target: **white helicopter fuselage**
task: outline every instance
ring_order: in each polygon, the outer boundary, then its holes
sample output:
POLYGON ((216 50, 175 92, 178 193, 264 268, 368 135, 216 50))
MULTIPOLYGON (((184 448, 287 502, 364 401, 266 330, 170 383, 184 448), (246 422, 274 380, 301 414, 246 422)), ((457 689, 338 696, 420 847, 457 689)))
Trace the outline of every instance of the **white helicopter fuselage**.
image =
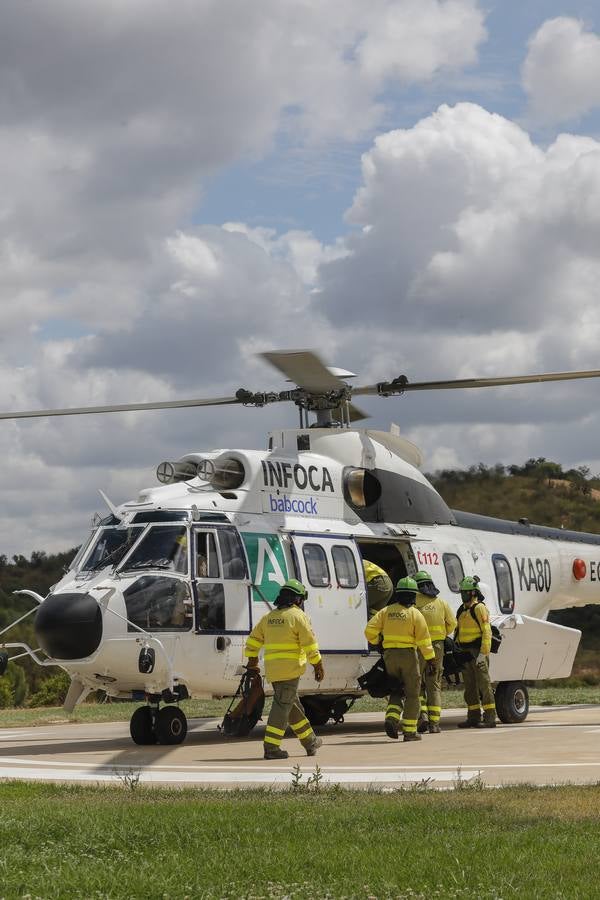
POLYGON ((233 695, 243 670, 245 638, 269 608, 287 577, 299 578, 309 590, 306 605, 324 657, 326 678, 318 687, 309 666, 299 688, 305 694, 359 694, 357 678, 374 663, 364 633, 369 611, 362 562, 366 558, 383 566, 394 579, 426 568, 444 597, 456 608, 460 602, 458 583, 464 574, 479 576, 490 613, 506 638, 490 669, 496 682, 569 676, 580 633, 545 621, 549 609, 600 602, 600 538, 463 515, 480 527, 461 525, 418 469, 419 451, 396 435, 366 430, 308 429, 272 433, 269 451, 216 451, 188 455, 175 465, 200 464, 208 481, 197 477, 142 491, 137 500, 120 505, 82 548, 66 575, 39 607, 36 619, 37 636, 48 657, 64 668, 79 687, 78 698, 99 687, 115 697, 138 699, 163 696, 219 697, 233 695))

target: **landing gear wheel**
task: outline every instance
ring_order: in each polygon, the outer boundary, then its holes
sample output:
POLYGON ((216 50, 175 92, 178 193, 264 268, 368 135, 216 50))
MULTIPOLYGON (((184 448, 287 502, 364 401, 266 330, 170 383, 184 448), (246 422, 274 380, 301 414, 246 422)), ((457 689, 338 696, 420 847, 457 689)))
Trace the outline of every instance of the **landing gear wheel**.
POLYGON ((130 734, 133 741, 139 745, 149 745, 156 744, 157 740, 153 723, 152 711, 150 706, 142 706, 135 710, 130 719, 130 734))
POLYGON ((495 697, 496 711, 501 722, 508 724, 522 723, 527 717, 529 709, 529 697, 527 688, 523 682, 517 681, 511 681, 509 682, 501 682, 496 686, 495 697))
POLYGON ((156 737, 159 744, 165 745, 182 743, 186 736, 187 732, 187 720, 185 715, 182 710, 175 706, 166 706, 158 711, 156 722, 156 737))

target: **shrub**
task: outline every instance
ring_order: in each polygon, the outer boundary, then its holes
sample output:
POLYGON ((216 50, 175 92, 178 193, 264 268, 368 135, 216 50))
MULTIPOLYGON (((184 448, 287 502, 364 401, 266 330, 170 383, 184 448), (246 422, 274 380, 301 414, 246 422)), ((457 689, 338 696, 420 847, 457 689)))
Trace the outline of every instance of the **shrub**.
POLYGON ((37 692, 33 694, 29 701, 28 706, 32 707, 47 706, 58 706, 62 705, 66 696, 70 683, 70 679, 67 673, 61 672, 52 676, 45 681, 37 692))

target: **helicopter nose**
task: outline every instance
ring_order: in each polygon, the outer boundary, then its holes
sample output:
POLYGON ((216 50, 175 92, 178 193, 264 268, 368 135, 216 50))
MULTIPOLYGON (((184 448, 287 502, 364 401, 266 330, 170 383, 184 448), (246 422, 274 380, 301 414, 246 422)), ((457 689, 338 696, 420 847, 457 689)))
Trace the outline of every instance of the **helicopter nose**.
POLYGON ((39 645, 52 658, 66 660, 81 659, 89 656, 99 647, 102 636, 102 616, 100 607, 94 598, 86 593, 61 593, 48 596, 40 606, 35 617, 34 628, 39 645))

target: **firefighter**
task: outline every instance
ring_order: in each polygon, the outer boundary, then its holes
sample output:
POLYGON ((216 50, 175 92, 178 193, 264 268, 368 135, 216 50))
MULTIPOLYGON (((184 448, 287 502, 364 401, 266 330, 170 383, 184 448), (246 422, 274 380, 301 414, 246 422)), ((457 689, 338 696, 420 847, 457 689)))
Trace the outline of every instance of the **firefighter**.
POLYGON ((458 649, 469 652, 470 658, 463 669, 464 699, 467 706, 467 719, 459 724, 458 728, 483 727, 496 727, 496 721, 494 694, 492 689, 489 672, 489 655, 491 647, 491 629, 488 610, 483 601, 484 597, 480 589, 478 576, 468 576, 463 578, 459 585, 462 599, 462 604, 457 611, 457 629, 456 636, 458 649))
POLYGON ((387 572, 376 564, 363 558, 363 566, 365 579, 367 590, 367 596, 368 614, 370 618, 378 611, 388 604, 394 592, 393 584, 387 572))
POLYGON ((426 620, 435 655, 435 669, 429 676, 425 672, 425 659, 419 658, 421 677, 421 710, 418 727, 418 732, 440 733, 441 701, 441 684, 443 668, 444 642, 446 637, 453 634, 457 624, 454 614, 447 602, 438 596, 439 592, 434 583, 430 574, 425 571, 419 571, 413 577, 418 587, 416 606, 426 620))
POLYGON ((325 677, 317 640, 308 617, 303 609, 307 594, 305 587, 295 579, 290 579, 283 585, 274 603, 276 609, 266 614, 257 624, 248 637, 245 648, 248 669, 258 669, 258 654, 264 647, 265 677, 272 683, 274 694, 273 701, 264 735, 264 759, 287 759, 289 754, 280 746, 289 724, 309 756, 314 756, 322 743, 322 739, 315 736, 298 696, 298 682, 306 668, 307 659, 313 665, 315 681, 320 682, 325 677))
POLYGON ((413 578, 405 577, 398 581, 390 604, 375 614, 366 625, 365 634, 370 644, 381 644, 386 671, 389 676, 403 683, 405 699, 403 711, 402 704, 402 694, 399 690, 391 692, 385 714, 385 732, 391 738, 398 739, 400 723, 404 741, 417 741, 422 739, 417 732, 417 721, 419 713, 419 692, 420 678, 417 648, 427 662, 426 671, 432 672, 435 665, 435 655, 425 620, 415 606, 418 585, 413 578))

